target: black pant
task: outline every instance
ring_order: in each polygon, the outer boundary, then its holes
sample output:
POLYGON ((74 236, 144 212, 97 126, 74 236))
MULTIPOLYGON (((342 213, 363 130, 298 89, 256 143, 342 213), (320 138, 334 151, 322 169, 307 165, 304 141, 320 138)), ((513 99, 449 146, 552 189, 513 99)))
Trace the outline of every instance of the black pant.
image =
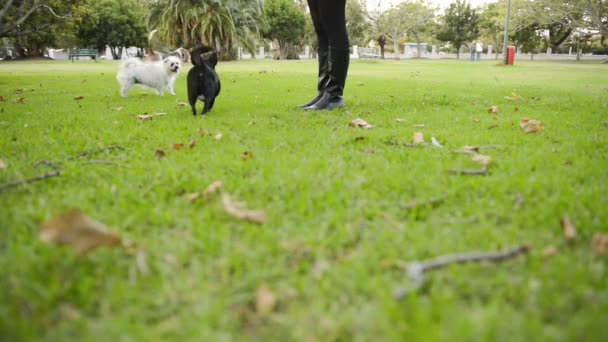
POLYGON ((326 51, 330 49, 345 50, 349 50, 349 43, 348 34, 346 30, 345 11, 346 0, 307 0, 311 16, 318 40, 318 47, 319 51, 326 51))

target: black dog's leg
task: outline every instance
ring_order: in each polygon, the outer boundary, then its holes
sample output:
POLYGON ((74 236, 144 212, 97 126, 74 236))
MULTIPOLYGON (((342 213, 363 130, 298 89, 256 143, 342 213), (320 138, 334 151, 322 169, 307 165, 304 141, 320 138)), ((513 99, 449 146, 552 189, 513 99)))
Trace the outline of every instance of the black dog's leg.
POLYGON ((190 96, 189 97, 189 101, 192 111, 192 112, 195 117, 197 113, 196 108, 197 97, 192 95, 190 96))
POLYGON ((210 112, 211 111, 214 105, 215 99, 215 97, 211 97, 209 100, 209 104, 208 108, 210 112))
POLYGON ((202 115, 205 115, 211 110, 210 105, 212 101, 214 100, 205 98, 204 103, 204 108, 202 112, 202 115))

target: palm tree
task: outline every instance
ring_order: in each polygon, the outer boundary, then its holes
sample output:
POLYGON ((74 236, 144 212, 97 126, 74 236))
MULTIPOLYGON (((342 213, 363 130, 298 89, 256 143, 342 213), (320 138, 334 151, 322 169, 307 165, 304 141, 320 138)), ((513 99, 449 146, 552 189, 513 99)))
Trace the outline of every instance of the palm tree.
POLYGON ((180 46, 189 48, 201 43, 215 47, 220 50, 230 51, 235 43, 242 45, 248 50, 253 51, 259 36, 260 27, 264 25, 262 13, 263 0, 157 0, 151 7, 146 19, 146 23, 149 30, 158 30, 158 37, 167 44, 175 47, 180 46))

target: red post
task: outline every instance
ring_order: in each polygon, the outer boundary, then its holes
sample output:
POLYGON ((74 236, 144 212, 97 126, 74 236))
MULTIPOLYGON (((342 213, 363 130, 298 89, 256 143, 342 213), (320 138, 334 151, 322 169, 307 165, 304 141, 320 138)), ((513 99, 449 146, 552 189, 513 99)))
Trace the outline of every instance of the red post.
POLYGON ((507 63, 508 65, 512 65, 514 64, 515 56, 515 46, 508 46, 507 51, 507 63))

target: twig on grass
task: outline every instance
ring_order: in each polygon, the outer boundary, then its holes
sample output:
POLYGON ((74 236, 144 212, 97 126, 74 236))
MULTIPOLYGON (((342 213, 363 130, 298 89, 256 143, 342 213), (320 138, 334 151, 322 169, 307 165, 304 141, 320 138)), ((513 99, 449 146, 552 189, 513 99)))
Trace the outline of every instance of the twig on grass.
POLYGON ((460 264, 472 262, 502 262, 516 257, 522 254, 527 254, 531 248, 529 245, 524 244, 503 252, 477 252, 453 255, 442 256, 432 259, 424 261, 417 261, 408 263, 406 269, 407 275, 414 283, 413 288, 400 288, 394 291, 394 298, 399 299, 403 299, 411 293, 420 289, 424 284, 425 279, 424 274, 430 271, 444 268, 453 264, 460 264))
POLYGON ((106 151, 121 150, 125 150, 124 148, 118 145, 111 145, 104 148, 102 148, 94 150, 81 152, 76 155, 76 157, 81 158, 91 155, 106 151))
POLYGON ((38 176, 26 179, 20 181, 16 181, 2 184, 0 184, 0 191, 3 190, 25 184, 43 180, 57 176, 61 174, 59 171, 54 171, 49 173, 48 173, 38 176))
POLYGON ((426 200, 420 201, 413 201, 408 203, 403 206, 405 210, 409 210, 413 209, 417 207, 428 205, 435 205, 444 202, 447 198, 447 194, 443 194, 442 196, 434 197, 426 200))
POLYGON ((473 169, 453 170, 454 169, 448 170, 449 175, 450 174, 455 175, 486 175, 488 171, 488 167, 483 167, 482 169, 478 170, 473 169))
POLYGON ((33 165, 36 167, 40 165, 45 165, 52 169, 57 170, 59 169, 59 167, 53 163, 47 160, 41 160, 37 162, 33 165))
POLYGON ((129 168, 120 164, 109 161, 101 160, 90 160, 88 161, 84 161, 81 163, 85 164, 89 164, 106 165, 110 165, 117 166, 121 168, 129 168))

